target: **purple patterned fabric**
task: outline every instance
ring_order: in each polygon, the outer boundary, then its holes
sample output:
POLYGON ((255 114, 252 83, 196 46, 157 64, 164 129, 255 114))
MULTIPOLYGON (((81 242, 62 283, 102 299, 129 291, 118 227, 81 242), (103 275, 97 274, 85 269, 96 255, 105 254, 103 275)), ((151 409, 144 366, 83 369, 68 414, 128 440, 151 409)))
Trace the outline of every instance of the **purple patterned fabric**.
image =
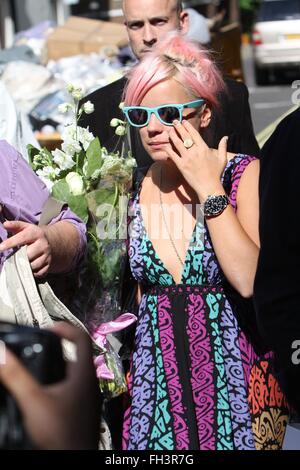
MULTIPOLYGON (((123 449, 142 450, 245 450, 281 448, 287 418, 287 408, 284 398, 272 373, 272 357, 270 353, 259 356, 239 323, 237 315, 226 295, 223 283, 224 277, 213 248, 207 226, 201 220, 197 221, 187 252, 180 285, 176 283, 157 254, 144 226, 139 200, 141 186, 130 202, 131 215, 130 224, 134 228, 135 237, 129 237, 129 253, 132 273, 144 291, 139 309, 130 379, 130 402, 125 416, 123 449)), ((227 165, 222 176, 223 185, 229 196, 233 209, 237 209, 236 197, 239 181, 245 169, 256 158, 237 154, 227 165)))
POLYGON ((179 450, 188 450, 188 446, 189 442, 188 437, 188 424, 186 420, 182 400, 182 388, 179 380, 177 360, 176 359, 174 337, 172 325, 172 314, 170 301, 167 295, 158 295, 158 311, 159 327, 161 334, 161 344, 164 361, 164 365, 166 372, 166 378, 171 404, 171 411, 174 416, 174 430, 176 437, 176 448, 179 450))

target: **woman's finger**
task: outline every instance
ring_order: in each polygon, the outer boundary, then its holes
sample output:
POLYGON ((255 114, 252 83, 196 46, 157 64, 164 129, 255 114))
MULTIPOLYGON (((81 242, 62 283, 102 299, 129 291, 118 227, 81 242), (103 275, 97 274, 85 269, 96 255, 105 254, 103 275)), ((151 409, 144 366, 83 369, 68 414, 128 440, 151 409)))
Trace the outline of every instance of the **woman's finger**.
POLYGON ((228 138, 229 137, 225 136, 220 140, 218 147, 218 150, 217 157, 220 162, 222 166, 222 169, 223 171, 227 163, 227 144, 228 138))
POLYGON ((182 124, 177 120, 176 120, 172 123, 174 124, 174 128, 177 134, 183 142, 187 139, 191 139, 191 135, 189 133, 182 124))
POLYGON ((183 126, 190 135, 190 136, 196 145, 201 149, 207 149, 208 147, 204 140, 203 139, 200 134, 187 120, 183 120, 182 124, 183 126))
POLYGON ((172 129, 169 133, 169 139, 172 145, 173 145, 180 155, 183 155, 185 150, 187 150, 183 143, 182 139, 179 136, 175 130, 176 129, 172 129))
POLYGON ((182 160, 180 156, 170 147, 172 146, 166 146, 165 150, 169 157, 175 164, 180 171, 182 160))
POLYGON ((225 136, 220 140, 218 147, 218 155, 222 160, 225 159, 227 160, 227 146, 228 138, 229 137, 225 136))

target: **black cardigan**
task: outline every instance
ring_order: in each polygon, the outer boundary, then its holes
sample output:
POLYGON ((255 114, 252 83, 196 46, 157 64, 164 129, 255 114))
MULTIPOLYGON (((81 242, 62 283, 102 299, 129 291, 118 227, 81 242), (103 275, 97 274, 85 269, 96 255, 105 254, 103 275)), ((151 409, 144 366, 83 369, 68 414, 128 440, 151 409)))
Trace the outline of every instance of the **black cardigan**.
POLYGON ((293 364, 292 358, 293 352, 300 363, 300 231, 299 218, 300 186, 299 182, 300 170, 300 155, 299 146, 300 124, 300 109, 298 109, 283 120, 263 147, 261 153, 260 196, 260 234, 261 246, 254 288, 254 297, 258 323, 263 338, 275 352, 276 357, 278 378, 288 398, 300 414, 300 364, 293 364), (298 352, 292 347, 295 340, 299 341, 298 352))

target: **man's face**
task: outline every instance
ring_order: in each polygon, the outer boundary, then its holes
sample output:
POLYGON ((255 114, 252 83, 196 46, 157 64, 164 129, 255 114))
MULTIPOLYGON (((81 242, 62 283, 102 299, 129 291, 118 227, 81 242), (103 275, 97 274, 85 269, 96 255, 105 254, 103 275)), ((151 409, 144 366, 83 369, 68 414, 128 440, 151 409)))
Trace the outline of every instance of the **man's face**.
POLYGON ((160 39, 168 32, 181 29, 184 34, 186 31, 188 22, 186 13, 177 13, 177 0, 124 0, 123 7, 125 22, 132 50, 138 59, 140 59, 155 46, 160 39))

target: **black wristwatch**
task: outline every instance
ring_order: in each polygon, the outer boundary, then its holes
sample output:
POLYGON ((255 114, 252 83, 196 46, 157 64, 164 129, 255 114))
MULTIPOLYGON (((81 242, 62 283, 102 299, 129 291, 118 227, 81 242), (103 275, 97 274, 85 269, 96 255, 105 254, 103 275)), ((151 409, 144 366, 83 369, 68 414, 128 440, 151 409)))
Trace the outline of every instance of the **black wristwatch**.
POLYGON ((205 201, 203 205, 204 216, 207 217, 214 217, 219 215, 223 212, 230 202, 228 197, 226 196, 228 195, 209 195, 205 201))

